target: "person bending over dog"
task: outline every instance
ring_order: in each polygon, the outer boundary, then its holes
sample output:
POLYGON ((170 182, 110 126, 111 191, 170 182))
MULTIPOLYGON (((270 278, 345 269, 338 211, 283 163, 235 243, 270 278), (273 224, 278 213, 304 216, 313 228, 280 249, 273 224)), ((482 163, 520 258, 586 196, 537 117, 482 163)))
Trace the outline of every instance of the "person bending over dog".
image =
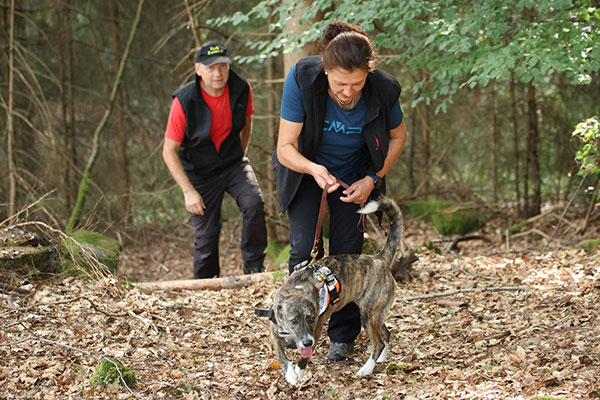
MULTIPOLYGON (((359 216, 356 211, 374 192, 385 193, 385 175, 396 161, 404 146, 407 135, 402 111, 398 100, 402 87, 392 76, 375 68, 376 53, 366 33, 356 26, 340 22, 335 22, 328 25, 323 34, 321 55, 303 58, 290 69, 283 90, 278 141, 272 157, 281 210, 288 213, 291 246, 289 262, 290 273, 295 265, 309 258, 316 226, 322 189, 329 183, 327 201, 330 214, 329 254, 361 254, 363 234, 357 227, 359 216), (348 189, 341 189, 336 177, 350 185, 348 189)), ((353 352, 354 342, 361 329, 359 310, 355 303, 351 303, 331 317, 328 328, 328 335, 331 341, 328 359, 334 361, 344 360, 353 352)), ((323 257, 323 243, 320 239, 318 258, 323 257)))
POLYGON ((258 181, 246 155, 251 133, 253 108, 251 88, 247 82, 228 67, 231 61, 227 54, 227 48, 218 41, 206 42, 196 53, 195 79, 174 92, 163 148, 163 157, 167 167, 184 194, 186 208, 190 213, 195 236, 194 255, 194 278, 211 278, 220 274, 218 245, 221 225, 220 216, 224 193, 228 192, 235 200, 243 215, 241 244, 244 274, 264 271, 265 248, 267 244, 264 205, 258 181))

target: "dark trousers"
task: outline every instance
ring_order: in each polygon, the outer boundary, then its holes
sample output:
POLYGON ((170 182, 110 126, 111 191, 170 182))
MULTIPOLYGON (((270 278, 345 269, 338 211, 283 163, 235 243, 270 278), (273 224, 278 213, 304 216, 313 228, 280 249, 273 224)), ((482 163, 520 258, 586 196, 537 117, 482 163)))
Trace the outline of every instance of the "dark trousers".
MULTIPOLYGON (((294 272, 293 267, 302 261, 310 259, 310 253, 312 249, 322 193, 322 191, 311 176, 305 176, 293 200, 288 209, 288 217, 290 228, 290 238, 291 246, 289 262, 290 273, 294 272)), ((357 227, 359 216, 356 211, 360 208, 358 204, 346 203, 339 200, 344 190, 340 188, 335 192, 328 195, 327 200, 330 216, 329 249, 329 255, 344 254, 360 254, 362 250, 363 234, 357 227)), ((354 341, 361 329, 359 308, 355 303, 351 303, 331 316, 328 327, 328 335, 332 342, 347 343, 354 341)), ((324 256, 322 235, 319 242, 319 258, 324 256)))
POLYGON ((195 236, 194 255, 194 278, 211 278, 220 274, 219 255, 219 238, 221 227, 221 205, 225 192, 229 193, 236 202, 242 214, 243 221, 242 225, 241 246, 244 273, 248 273, 254 270, 262 269, 264 261, 267 242, 264 205, 259 185, 254 172, 247 158, 243 158, 240 162, 199 183, 194 182, 195 187, 203 198, 206 208, 203 215, 190 214, 195 236))

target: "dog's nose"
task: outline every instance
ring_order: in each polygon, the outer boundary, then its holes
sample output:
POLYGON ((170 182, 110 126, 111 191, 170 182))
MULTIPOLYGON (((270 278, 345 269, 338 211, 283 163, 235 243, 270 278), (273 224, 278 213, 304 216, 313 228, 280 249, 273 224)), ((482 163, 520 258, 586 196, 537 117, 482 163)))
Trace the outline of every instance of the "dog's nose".
POLYGON ((309 337, 302 340, 302 345, 305 347, 312 347, 313 343, 314 343, 313 339, 309 337))

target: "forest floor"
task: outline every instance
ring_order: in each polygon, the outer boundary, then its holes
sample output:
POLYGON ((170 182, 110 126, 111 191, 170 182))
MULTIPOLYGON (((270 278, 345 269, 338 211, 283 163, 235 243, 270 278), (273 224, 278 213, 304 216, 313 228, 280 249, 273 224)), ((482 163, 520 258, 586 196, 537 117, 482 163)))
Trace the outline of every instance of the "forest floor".
MULTIPOLYGON (((145 291, 124 283, 192 278, 191 233, 187 225, 161 230, 149 230, 128 234, 118 276, 90 283, 78 278, 55 279, 33 282, 28 295, 11 294, 0 300, 0 399, 107 399, 537 399, 600 399, 600 252, 590 253, 574 245, 586 237, 600 238, 596 221, 583 236, 574 234, 574 227, 582 222, 581 213, 569 213, 561 220, 559 211, 535 222, 525 234, 506 240, 503 234, 511 218, 508 211, 498 212, 480 233, 486 239, 461 242, 458 249, 443 255, 422 246, 443 239, 426 223, 406 217, 406 245, 421 250, 414 268, 420 275, 412 281, 397 284, 396 300, 386 322, 393 334, 387 364, 378 364, 373 374, 365 379, 354 376, 368 356, 368 340, 362 331, 358 338, 355 353, 346 362, 332 363, 326 360, 329 339, 322 340, 308 366, 306 379, 297 387, 290 386, 285 380, 270 348, 267 319, 254 316, 254 308, 268 308, 280 282, 265 282, 241 288, 212 291, 195 290, 145 291), (91 386, 89 380, 96 368, 99 357, 112 356, 134 371, 138 382, 132 389, 121 386, 91 386), (448 296, 409 300, 413 296, 447 292, 458 289, 474 289, 448 296), (490 291, 479 290, 492 287, 525 289, 490 291), (563 227, 554 232, 559 221, 563 227)), ((227 221, 222 235, 223 275, 237 275, 241 269, 235 221, 227 221)), ((449 242, 438 242, 442 250, 449 242)), ((269 271, 280 268, 270 264, 269 271)))

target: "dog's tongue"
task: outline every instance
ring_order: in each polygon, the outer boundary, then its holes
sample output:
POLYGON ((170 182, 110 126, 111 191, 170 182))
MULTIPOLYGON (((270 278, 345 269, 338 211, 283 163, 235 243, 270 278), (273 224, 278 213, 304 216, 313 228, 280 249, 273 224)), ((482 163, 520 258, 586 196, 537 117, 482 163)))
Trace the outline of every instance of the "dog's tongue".
POLYGON ((312 347, 304 347, 300 345, 297 346, 299 347, 297 347, 301 355, 301 357, 307 359, 311 357, 313 352, 313 351, 312 347))

